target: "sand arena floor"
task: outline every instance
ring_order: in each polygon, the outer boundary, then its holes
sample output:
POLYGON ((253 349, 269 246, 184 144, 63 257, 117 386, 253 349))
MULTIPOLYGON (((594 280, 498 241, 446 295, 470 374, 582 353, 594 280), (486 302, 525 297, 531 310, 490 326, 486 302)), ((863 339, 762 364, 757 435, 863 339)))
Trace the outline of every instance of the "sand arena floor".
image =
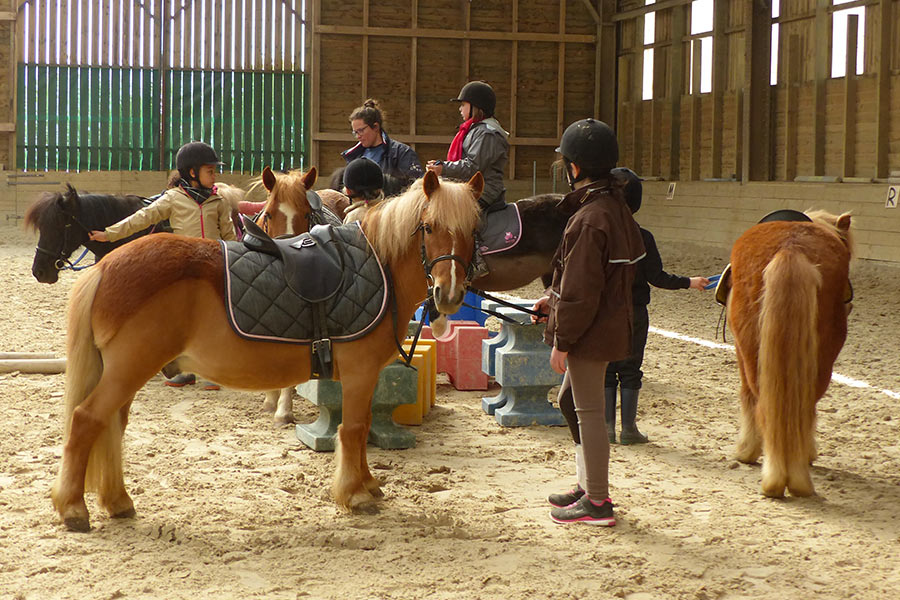
MULTIPOLYGON (((852 275, 856 296, 848 340, 834 370, 869 386, 834 384, 819 404, 819 457, 812 471, 818 497, 768 501, 759 492, 760 467, 739 464, 730 458, 736 435, 738 375, 733 351, 650 333, 639 419, 652 444, 613 448, 610 475, 619 524, 613 529, 556 526, 548 519, 546 495, 566 488, 573 480, 573 452, 566 428, 502 428, 481 410, 481 393, 457 392, 441 378, 437 406, 416 430, 417 447, 399 452, 369 448, 370 466, 385 482, 385 500, 371 513, 344 514, 327 497, 333 469, 332 455, 316 453, 297 442, 292 428, 275 428, 259 393, 166 388, 159 377, 149 382, 136 398, 126 436, 126 482, 139 514, 134 520, 109 521, 89 495, 94 530, 85 536, 63 530, 48 494, 61 457, 63 375, 0 374, 0 598, 106 600, 119 598, 402 599, 717 599, 802 597, 883 599, 900 597, 900 382, 900 268, 859 262, 852 275)), ((29 273, 36 238, 7 226, 0 237, 1 351, 65 351, 65 300, 76 275, 67 272, 55 286, 38 284, 29 273)), ((713 341, 720 312, 709 292, 655 290, 650 308, 652 327, 713 341)), ((689 275, 717 273, 727 261, 727 251, 692 244, 659 244, 668 271, 689 275)), ((299 423, 315 420, 315 407, 298 399, 294 412, 299 423)))

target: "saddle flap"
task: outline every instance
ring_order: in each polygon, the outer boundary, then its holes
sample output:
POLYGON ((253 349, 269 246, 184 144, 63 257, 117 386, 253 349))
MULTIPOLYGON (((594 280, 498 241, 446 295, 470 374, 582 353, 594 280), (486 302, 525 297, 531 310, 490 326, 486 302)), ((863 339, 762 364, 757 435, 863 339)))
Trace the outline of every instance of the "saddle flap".
POLYGON ((241 214, 242 221, 244 226, 244 234, 240 241, 249 249, 255 251, 264 253, 276 257, 280 257, 280 253, 273 239, 264 231, 251 219, 241 214))
POLYGON ((483 255, 506 251, 514 247, 519 241, 521 237, 521 220, 517 204, 508 204, 505 208, 484 214, 482 227, 479 232, 479 249, 483 255))

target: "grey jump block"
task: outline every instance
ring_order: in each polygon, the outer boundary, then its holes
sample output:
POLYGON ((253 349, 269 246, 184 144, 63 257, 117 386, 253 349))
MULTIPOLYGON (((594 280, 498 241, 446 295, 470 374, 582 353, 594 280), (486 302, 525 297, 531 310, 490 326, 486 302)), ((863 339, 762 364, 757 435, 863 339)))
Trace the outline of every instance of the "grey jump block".
POLYGON ((561 383, 563 377, 552 370, 549 363, 550 349, 542 340, 545 324, 532 324, 528 314, 511 308, 501 307, 496 310, 516 323, 504 322, 502 326, 505 331, 506 341, 503 346, 496 349, 496 381, 503 387, 499 396, 482 398, 482 408, 488 414, 493 414, 499 425, 513 427, 534 425, 562 426, 565 422, 563 416, 546 398, 551 388, 561 383))
MULTIPOLYGON (((392 413, 396 407, 403 404, 413 404, 417 402, 417 374, 414 368, 408 367, 398 361, 388 365, 381 371, 372 400, 372 422, 367 441, 383 449, 402 449, 415 447, 415 434, 392 421, 392 413)), ((297 386, 297 392, 319 408, 319 418, 313 423, 296 425, 295 434, 299 440, 315 451, 335 451, 337 428, 342 419, 342 387, 339 381, 327 380, 311 380, 297 386)))

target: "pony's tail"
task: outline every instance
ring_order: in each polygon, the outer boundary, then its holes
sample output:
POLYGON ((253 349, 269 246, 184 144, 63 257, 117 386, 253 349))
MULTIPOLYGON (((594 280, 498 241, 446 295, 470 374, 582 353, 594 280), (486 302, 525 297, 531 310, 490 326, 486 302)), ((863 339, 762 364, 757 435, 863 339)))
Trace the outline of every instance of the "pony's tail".
MULTIPOLYGON (((91 316, 94 298, 102 276, 102 267, 98 266, 88 270, 76 283, 69 298, 65 406, 65 430, 64 441, 68 441, 71 431, 72 417, 75 410, 97 386, 103 371, 102 357, 94 339, 91 316)), ((91 450, 85 478, 85 491, 99 491, 111 489, 120 489, 121 469, 121 442, 123 434, 121 419, 117 414, 98 436, 91 450)))
POLYGON ((816 267, 801 253, 781 249, 763 270, 763 289, 759 316, 760 338, 758 365, 759 400, 757 410, 763 436, 766 457, 763 470, 763 494, 780 498, 786 485, 793 495, 809 495, 813 493, 808 467, 811 458, 815 415, 815 384, 817 375, 818 339, 817 329, 818 291, 822 284, 822 276, 816 267))

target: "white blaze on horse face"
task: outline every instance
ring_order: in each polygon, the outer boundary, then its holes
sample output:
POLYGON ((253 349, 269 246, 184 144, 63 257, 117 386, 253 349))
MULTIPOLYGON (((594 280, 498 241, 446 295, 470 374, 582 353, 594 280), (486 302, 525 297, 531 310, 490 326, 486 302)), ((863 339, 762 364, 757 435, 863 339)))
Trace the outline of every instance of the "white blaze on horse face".
MULTIPOLYGON (((450 261, 451 279, 451 292, 455 295, 457 287, 457 280, 456 273, 458 265, 455 264, 455 261, 450 261)), ((451 234, 453 240, 453 244, 451 250, 451 255, 456 255, 456 244, 455 235, 451 234)))
POLYGON ((293 222, 293 219, 297 212, 293 207, 287 206, 283 203, 279 205, 279 211, 286 216, 286 228, 285 235, 293 235, 295 234, 293 222))

